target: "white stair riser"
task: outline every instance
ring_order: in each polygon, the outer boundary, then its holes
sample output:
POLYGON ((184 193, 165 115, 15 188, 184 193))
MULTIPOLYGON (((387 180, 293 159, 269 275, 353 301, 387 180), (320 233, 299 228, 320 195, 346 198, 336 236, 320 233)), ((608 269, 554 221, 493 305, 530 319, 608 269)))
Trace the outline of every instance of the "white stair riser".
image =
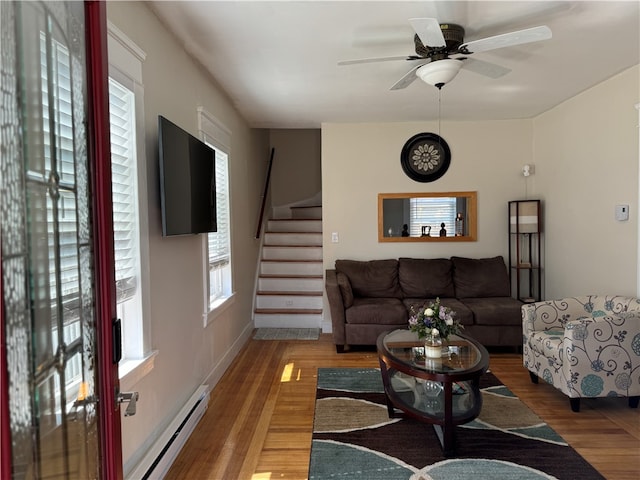
POLYGON ((280 259, 283 260, 322 260, 322 247, 269 247, 265 246, 263 249, 263 259, 274 260, 280 259))
POLYGON ((322 220, 269 220, 267 227, 267 232, 322 232, 322 220))
POLYGON ((256 308, 261 309, 323 309, 323 301, 322 296, 300 296, 296 295, 292 296, 284 295, 263 295, 259 294, 256 298, 256 308))
POLYGON ((324 320, 322 313, 313 313, 323 311, 323 295, 312 295, 322 292, 324 288, 322 256, 322 207, 312 208, 293 208, 289 219, 269 220, 265 233, 259 274, 268 276, 259 278, 257 289, 261 292, 256 295, 255 308, 261 312, 254 313, 254 323, 257 328, 320 328, 324 320), (300 292, 296 295, 270 295, 269 292, 300 292))
POLYGON ((292 218, 301 219, 322 219, 322 207, 305 207, 303 208, 292 208, 291 210, 292 218))
POLYGON ((254 323, 256 328, 320 328, 322 325, 322 314, 291 314, 291 315, 279 313, 280 314, 254 314, 254 323))
POLYGON ((285 291, 321 292, 323 289, 323 278, 269 278, 261 277, 258 281, 258 291, 270 291, 274 292, 285 291))
POLYGON ((296 233, 279 233, 265 233, 265 245, 299 245, 322 246, 322 233, 304 233, 300 232, 296 233))
POLYGON ((260 274, 293 275, 323 275, 323 267, 322 262, 266 262, 262 261, 260 267, 260 274))

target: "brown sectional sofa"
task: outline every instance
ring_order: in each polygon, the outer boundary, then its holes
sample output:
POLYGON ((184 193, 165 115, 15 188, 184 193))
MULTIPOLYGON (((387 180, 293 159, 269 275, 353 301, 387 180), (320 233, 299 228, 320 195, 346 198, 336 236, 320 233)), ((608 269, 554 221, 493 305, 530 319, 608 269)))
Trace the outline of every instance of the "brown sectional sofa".
POLYGON ((439 297, 442 304, 453 309, 464 328, 463 333, 474 338, 485 346, 508 346, 518 348, 522 345, 521 302, 511 297, 509 276, 502 256, 477 259, 454 256, 450 258, 424 259, 406 258, 367 261, 345 260, 336 260, 334 269, 327 270, 325 284, 331 313, 334 343, 338 352, 343 352, 348 345, 375 345, 378 335, 384 331, 407 326, 411 306, 421 307, 439 297))

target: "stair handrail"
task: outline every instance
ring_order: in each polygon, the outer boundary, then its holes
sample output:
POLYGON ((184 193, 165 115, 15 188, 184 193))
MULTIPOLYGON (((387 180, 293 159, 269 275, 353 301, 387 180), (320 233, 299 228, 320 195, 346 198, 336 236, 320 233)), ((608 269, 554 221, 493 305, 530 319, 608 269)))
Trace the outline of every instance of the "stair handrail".
POLYGON ((269 160, 263 193, 261 202, 261 206, 255 238, 258 239, 260 238, 263 221, 264 213, 266 205, 267 196, 270 183, 270 179, 272 166, 274 157, 275 149, 276 148, 272 147, 269 160))

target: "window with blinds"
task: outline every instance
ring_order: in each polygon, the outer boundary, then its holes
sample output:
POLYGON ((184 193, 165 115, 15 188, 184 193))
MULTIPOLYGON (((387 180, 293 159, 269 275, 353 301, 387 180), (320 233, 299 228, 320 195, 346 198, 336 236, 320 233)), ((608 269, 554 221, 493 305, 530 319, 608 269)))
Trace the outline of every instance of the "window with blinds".
POLYGON ((435 198, 410 198, 410 223, 409 227, 410 235, 420 237, 423 233, 423 227, 426 234, 429 230, 430 226, 430 236, 438 236, 441 228, 441 224, 444 222, 448 237, 454 235, 454 229, 456 213, 456 197, 437 197, 435 198))
POLYGON ((225 287, 226 270, 230 264, 229 206, 228 187, 228 155, 205 139, 205 143, 215 149, 215 158, 217 225, 217 232, 208 233, 208 241, 209 287, 209 305, 227 295, 229 289, 225 287))
MULTIPOLYGON (((124 317, 122 321, 139 321, 140 313, 130 314, 136 307, 119 308, 136 296, 139 274, 139 240, 138 235, 135 97, 133 92, 110 77, 109 82, 110 131, 112 170, 112 190, 116 287, 119 316, 124 317)), ((42 148, 46 170, 54 171, 53 162, 62 187, 69 186, 70 192, 75 182, 74 173, 73 130, 71 96, 71 70, 69 53, 66 47, 58 42, 52 42, 52 56, 55 62, 55 68, 47 68, 46 35, 41 33, 42 133, 42 148), (55 82, 47 82, 50 74, 56 75, 55 82), (56 86, 55 91, 49 92, 49 83, 56 86), (51 124, 56 126, 55 136, 50 130, 51 124), (55 122, 50 121, 51 115, 55 115, 55 122)), ((49 288, 51 302, 55 302, 60 293, 64 309, 64 327, 63 338, 68 342, 77 337, 80 328, 79 281, 77 264, 76 215, 76 205, 74 196, 62 189, 58 203, 54 204, 50 199, 46 200, 47 233, 49 257, 49 288), (55 277, 56 261, 60 262, 60 286, 55 277), (59 253, 56 260, 56 248, 59 253)), ((80 373, 77 360, 74 356, 67 377, 68 386, 78 381, 80 373)), ((57 308, 51 308, 52 316, 56 316, 57 308)), ((53 340, 58 338, 54 330, 53 340)))
POLYGON ((135 98, 133 92, 110 77, 109 82, 110 129, 112 177, 112 191, 116 290, 118 303, 125 301, 133 296, 136 292, 137 285, 138 257, 137 200, 137 192, 135 120, 135 98))
MULTIPOLYGON (((118 303, 136 294, 137 244, 136 209, 137 205, 135 139, 135 110, 134 93, 110 78, 109 83, 109 93, 111 136, 114 241, 118 303)), ((55 103, 55 111, 61 126, 56 133, 58 144, 55 148, 59 163, 60 183, 73 183, 73 130, 70 98, 71 94, 69 55, 64 46, 56 43, 57 80, 58 90, 51 95, 48 91, 46 77, 47 73, 44 33, 42 39, 42 84, 44 157, 46 164, 52 164, 49 127, 50 97, 55 103)), ((63 283, 61 290, 67 304, 72 303, 78 292, 75 236, 71 235, 75 230, 76 216, 73 198, 67 199, 62 195, 60 201, 61 219, 59 227, 61 233, 59 243, 63 283)), ((55 298, 56 279, 51 277, 51 297, 55 298)), ((53 222, 53 208, 50 203, 47 207, 49 222, 53 222)), ((54 247, 54 236, 50 235, 50 253, 54 247)), ((53 273, 55 257, 52 253, 50 260, 53 273)))
POLYGON ((230 183, 229 173, 231 133, 225 126, 203 107, 198 107, 198 114, 199 132, 203 141, 215 150, 216 197, 217 219, 217 232, 209 232, 203 245, 203 272, 206 286, 203 290, 204 322, 205 327, 223 310, 225 305, 233 299, 231 236, 231 210, 229 193, 230 183))

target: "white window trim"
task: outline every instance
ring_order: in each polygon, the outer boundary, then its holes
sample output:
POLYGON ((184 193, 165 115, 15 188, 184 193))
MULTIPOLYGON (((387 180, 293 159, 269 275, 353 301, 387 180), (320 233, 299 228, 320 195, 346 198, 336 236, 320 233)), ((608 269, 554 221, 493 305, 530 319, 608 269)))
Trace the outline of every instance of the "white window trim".
MULTIPOLYGON (((209 303, 208 280, 209 273, 208 254, 208 239, 207 235, 202 235, 203 269, 203 284, 205 287, 203 294, 203 326, 205 328, 224 313, 235 301, 235 294, 233 276, 232 277, 231 293, 226 297, 218 299, 211 306, 209 303)), ((231 131, 225 126, 213 115, 203 107, 197 107, 198 119, 198 127, 201 138, 206 135, 208 142, 226 152, 230 159, 231 141, 231 131)), ((230 178, 228 180, 229 212, 229 218, 232 219, 231 188, 232 190, 230 178)), ((229 227, 229 239, 230 245, 233 245, 233 233, 230 222, 229 227)), ((231 267, 233 270, 233 248, 230 249, 231 267)))
MULTIPOLYGON (((121 389, 130 389, 145 376, 152 371, 158 351, 151 351, 151 322, 149 257, 148 204, 146 166, 137 170, 138 176, 138 221, 140 245, 140 284, 142 311, 142 354, 140 358, 124 361, 119 367, 119 375, 121 382, 121 389)), ((142 63, 146 58, 146 53, 135 44, 130 38, 108 20, 108 46, 110 75, 134 92, 136 105, 136 123, 137 127, 136 148, 139 160, 145 162, 144 89, 142 79, 142 63)))

